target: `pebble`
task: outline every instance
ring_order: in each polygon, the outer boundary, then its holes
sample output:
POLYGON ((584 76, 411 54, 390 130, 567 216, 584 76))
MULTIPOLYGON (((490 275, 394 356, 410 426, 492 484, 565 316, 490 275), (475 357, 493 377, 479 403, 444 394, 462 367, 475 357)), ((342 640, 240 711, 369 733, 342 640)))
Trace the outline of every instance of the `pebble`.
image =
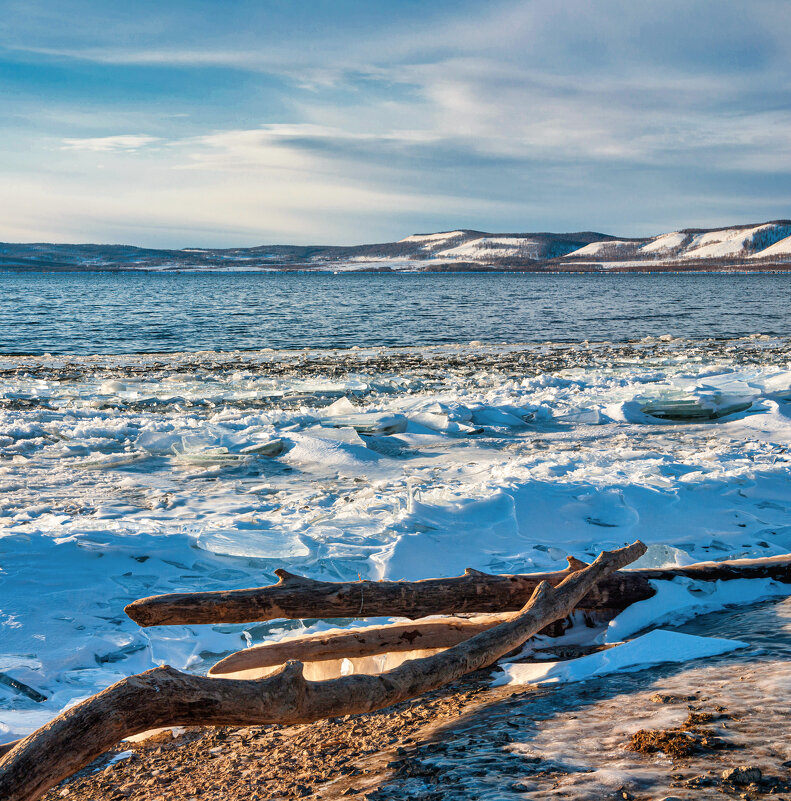
POLYGON ((762 772, 757 766, 740 766, 727 769, 722 772, 721 777, 724 782, 739 786, 744 786, 755 783, 760 782, 762 776, 762 772))

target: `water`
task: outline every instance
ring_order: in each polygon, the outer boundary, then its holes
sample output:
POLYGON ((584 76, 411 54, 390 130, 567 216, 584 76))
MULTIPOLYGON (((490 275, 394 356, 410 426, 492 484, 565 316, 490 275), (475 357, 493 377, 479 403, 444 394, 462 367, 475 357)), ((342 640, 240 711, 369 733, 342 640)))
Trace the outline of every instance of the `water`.
POLYGON ((117 353, 372 345, 417 345, 467 341, 508 342, 617 340, 669 333, 689 337, 730 337, 758 333, 785 335, 791 327, 791 286, 786 275, 619 275, 453 274, 203 273, 24 273, 0 272, 0 353, 117 353))

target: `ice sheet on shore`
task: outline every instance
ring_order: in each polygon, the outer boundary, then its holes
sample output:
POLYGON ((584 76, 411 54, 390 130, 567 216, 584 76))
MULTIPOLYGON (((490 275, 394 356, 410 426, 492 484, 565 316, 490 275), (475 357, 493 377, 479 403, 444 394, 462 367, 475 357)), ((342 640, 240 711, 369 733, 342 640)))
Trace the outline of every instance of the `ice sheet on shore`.
POLYGON ((651 581, 656 593, 652 598, 631 605, 610 622, 602 641, 608 643, 618 642, 646 628, 671 622, 679 624, 696 616, 719 610, 728 606, 747 606, 766 599, 791 595, 791 585, 779 583, 769 579, 736 579, 724 581, 697 581, 684 577, 677 577, 672 580, 651 581))
POLYGON ((494 680, 493 685, 516 684, 546 684, 576 682, 613 673, 638 671, 657 664, 687 662, 696 659, 724 654, 737 649, 749 647, 748 643, 736 640, 696 636, 677 632, 655 629, 635 639, 608 649, 567 661, 531 663, 513 663, 503 665, 503 672, 494 680))
MULTIPOLYGON (((606 350, 588 367, 561 367, 589 346, 535 345, 532 350, 557 355, 558 369, 534 375, 522 367, 515 347, 472 346, 467 353, 495 351, 503 366, 475 369, 450 348, 453 366, 425 371, 425 352, 415 353, 415 366, 388 372, 385 348, 375 352, 386 367, 341 376, 269 371, 273 354, 148 356, 92 359, 79 360, 18 357, 0 377, 0 670, 48 697, 40 704, 0 683, 0 739, 12 739, 75 699, 162 661, 198 671, 229 651, 270 638, 281 623, 140 630, 121 611, 130 600, 155 593, 257 586, 273 581, 276 565, 325 580, 459 575, 467 566, 496 573, 563 569, 567 553, 585 559, 639 537, 650 546, 646 558, 654 565, 746 556, 766 556, 791 551, 791 375, 786 352, 767 360, 739 361, 740 343, 710 358, 704 348, 673 339, 616 358, 606 350), (679 398, 700 402, 734 396, 751 399, 749 408, 713 420, 682 422, 655 417, 642 410, 648 404, 679 398), (388 419, 406 430, 389 434, 388 419)), ((663 609, 696 612, 727 602, 726 592, 704 598, 682 586, 663 609)), ((628 614, 615 621, 612 637, 624 640, 628 614)))

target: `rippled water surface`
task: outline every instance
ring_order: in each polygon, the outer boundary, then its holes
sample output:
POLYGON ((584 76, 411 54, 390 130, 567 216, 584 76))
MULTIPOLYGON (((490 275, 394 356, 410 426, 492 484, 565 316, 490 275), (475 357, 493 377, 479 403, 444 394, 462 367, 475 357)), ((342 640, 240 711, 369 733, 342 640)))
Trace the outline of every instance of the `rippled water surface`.
POLYGON ((117 353, 244 349, 271 347, 337 347, 465 342, 618 340, 669 333, 681 336, 740 336, 753 333, 786 334, 791 326, 791 291, 787 275, 611 275, 457 274, 197 273, 88 273, 57 274, 0 272, 0 353, 117 353))

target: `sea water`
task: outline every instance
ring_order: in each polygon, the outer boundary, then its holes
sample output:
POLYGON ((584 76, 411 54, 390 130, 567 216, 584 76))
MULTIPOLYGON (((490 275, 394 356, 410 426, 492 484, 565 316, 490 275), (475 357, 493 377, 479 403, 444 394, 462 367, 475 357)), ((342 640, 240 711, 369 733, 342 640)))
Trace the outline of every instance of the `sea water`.
POLYGON ((786 274, 606 275, 477 274, 233 273, 36 273, 0 272, 0 353, 117 353, 278 348, 407 345, 471 341, 514 342, 616 340, 669 333, 688 337, 730 337, 759 333, 782 335, 791 332, 791 282, 786 274))

